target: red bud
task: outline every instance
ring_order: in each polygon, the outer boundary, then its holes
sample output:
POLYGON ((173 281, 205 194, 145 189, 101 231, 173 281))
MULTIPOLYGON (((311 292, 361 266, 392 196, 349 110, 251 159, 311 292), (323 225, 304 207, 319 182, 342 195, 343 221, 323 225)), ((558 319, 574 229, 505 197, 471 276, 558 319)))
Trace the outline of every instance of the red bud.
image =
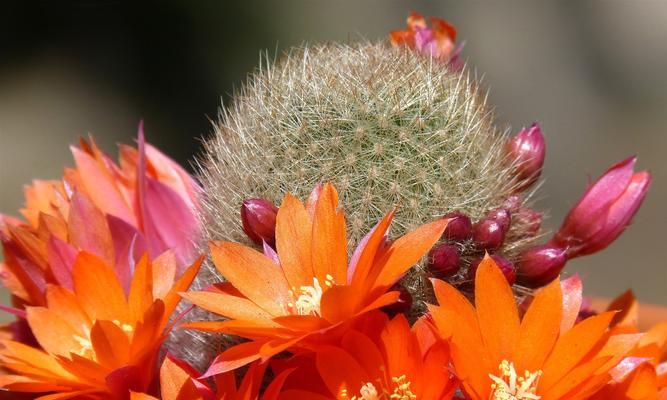
POLYGON ((499 222, 501 226, 504 233, 507 233, 510 227, 511 221, 511 214, 509 210, 505 208, 497 208, 492 210, 487 214, 486 219, 493 219, 499 222))
POLYGON ((461 242, 470 239, 472 235, 472 222, 468 216, 460 212, 453 212, 444 216, 445 219, 450 219, 450 220, 442 236, 447 240, 461 242))
POLYGON ((521 254, 518 259, 518 268, 519 281, 523 284, 533 287, 540 287, 545 285, 556 279, 564 267, 567 260, 566 251, 556 246, 549 244, 545 244, 528 249, 521 254))
POLYGON ((394 303, 383 307, 380 309, 391 317, 392 317, 398 314, 404 313, 409 311, 412 306, 413 302, 412 296, 407 289, 402 285, 397 283, 391 287, 389 291, 399 291, 399 299, 394 303))
POLYGON ((458 249, 456 246, 447 244, 439 244, 431 249, 428 258, 428 268, 434 275, 440 278, 443 278, 451 276, 458 272, 460 268, 460 258, 458 249))
POLYGON ((504 243, 505 234, 502 223, 494 219, 483 219, 473 226, 473 238, 475 243, 482 249, 493 250, 498 248, 504 243))
POLYGON ((530 208, 522 208, 515 214, 515 218, 520 221, 521 221, 524 226, 525 232, 525 237, 532 237, 536 235, 539 231, 541 226, 542 218, 542 213, 530 208))
POLYGON ((517 178, 521 181, 525 181, 524 188, 534 183, 539 177, 543 164, 545 156, 545 142, 538 123, 533 123, 530 128, 524 128, 508 142, 508 151, 511 157, 516 160, 517 178))
POLYGON ((275 233, 276 217, 278 210, 272 203, 263 199, 253 198, 244 200, 241 207, 241 216, 243 229, 250 239, 260 246, 263 241, 274 247, 275 241, 275 233))

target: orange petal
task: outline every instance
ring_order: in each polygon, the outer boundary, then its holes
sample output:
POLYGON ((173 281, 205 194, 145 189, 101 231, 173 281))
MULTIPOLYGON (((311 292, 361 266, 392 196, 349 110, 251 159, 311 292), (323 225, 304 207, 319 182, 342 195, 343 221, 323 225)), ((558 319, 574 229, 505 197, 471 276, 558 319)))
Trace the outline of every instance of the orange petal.
POLYGON ((222 353, 218 355, 206 372, 201 378, 205 378, 231 371, 241 367, 259 359, 260 357, 259 351, 264 343, 251 341, 234 346, 227 349, 222 353))
POLYGON ((578 393, 572 390, 576 388, 588 379, 593 377, 596 370, 608 360, 605 358, 599 358, 577 366, 570 371, 552 387, 546 388, 541 381, 538 387, 538 395, 542 395, 544 400, 554 400, 574 398, 578 393))
POLYGON ((364 287, 367 287, 366 280, 373 266, 373 263, 380 247, 385 241, 385 236, 395 215, 396 209, 394 209, 386 215, 376 226, 366 242, 354 269, 351 281, 352 286, 362 291, 364 287))
POLYGON ((97 257, 89 253, 81 252, 77 258, 73 270, 73 276, 75 292, 81 305, 92 319, 128 321, 128 309, 124 292, 117 278, 113 269, 97 257))
POLYGON ((540 369, 544 361, 553 347, 559 335, 560 329, 562 309, 562 298, 560 282, 557 278, 549 285, 538 292, 527 311, 522 320, 514 360, 518 371, 534 371, 540 369))
POLYGON ((371 381, 371 376, 368 375, 363 367, 347 352, 339 348, 331 346, 326 346, 319 349, 316 356, 316 365, 324 382, 331 393, 338 398, 345 389, 349 396, 357 396, 362 385, 371 381))
POLYGON ((162 400, 196 400, 202 398, 197 389, 193 381, 191 376, 176 363, 172 360, 171 356, 167 355, 160 369, 160 384, 162 400))
POLYGON ((284 198, 276 217, 276 246, 282 268, 290 287, 298 288, 302 286, 309 286, 313 284, 312 252, 312 223, 309 215, 300 201, 288 193, 284 198))
POLYGON ((375 288, 387 288, 396 282, 405 272, 419 261, 440 238, 449 220, 445 219, 441 219, 422 226, 398 239, 387 249, 384 257, 379 263, 378 277, 372 287, 375 288))
POLYGON ((347 284, 347 241, 344 215, 342 211, 338 210, 338 194, 330 182, 325 184, 316 204, 312 228, 312 264, 315 277, 323 284, 329 276, 333 277, 334 282, 338 284, 347 284))
POLYGON ((118 326, 111 321, 97 320, 93 326, 90 333, 90 338, 98 363, 112 370, 124 366, 129 361, 130 355, 130 342, 125 332, 118 326))
POLYGON ((636 326, 638 321, 639 306, 632 290, 627 290, 612 301, 607 308, 607 311, 619 311, 614 317, 610 325, 613 326, 636 326))
POLYGON ((581 309, 582 300, 582 282, 578 274, 574 275, 561 281, 561 285, 563 298, 563 308, 560 332, 564 333, 571 329, 574 325, 581 309))
POLYGON ((129 316, 129 321, 139 321, 143 315, 153 302, 153 288, 152 279, 153 275, 152 266, 148 258, 148 253, 144 254, 136 265, 130 286, 128 298, 129 316))
MULTIPOLYGON (((441 280, 435 279, 431 279, 436 297, 441 308, 450 311, 457 316, 457 319, 461 321, 463 325, 457 324, 456 329, 462 332, 467 331, 470 338, 475 341, 477 347, 481 347, 483 343, 479 331, 479 326, 474 308, 472 305, 462 293, 449 284, 441 280)), ((437 326, 440 331, 441 336, 448 338, 453 334, 451 322, 440 319, 440 321, 436 321, 437 326)))
POLYGON ((230 242, 212 242, 210 246, 213 260, 217 268, 228 281, 246 297, 272 315, 277 316, 285 314, 285 305, 292 300, 288 297, 289 287, 282 270, 269 259, 255 250, 230 242))
POLYGON ((480 329, 487 353, 493 364, 499 364, 502 359, 510 360, 520 331, 520 322, 518 312, 513 293, 505 277, 492 259, 487 254, 477 268, 475 286, 475 302, 480 329))
POLYGON ((557 382, 579 363, 602 338, 614 315, 614 312, 608 312, 588 318, 578 324, 559 338, 553 350, 545 362, 542 369, 544 374, 540 383, 541 390, 546 391, 557 382))
POLYGON ((348 353, 354 355, 359 364, 363 367, 367 374, 373 378, 379 378, 380 367, 385 364, 383 356, 375 342, 365 335, 353 330, 346 333, 342 340, 341 345, 344 350, 348 353))
POLYGON ((87 193, 95 204, 105 213, 113 215, 122 219, 136 226, 137 221, 128 204, 116 186, 114 179, 107 170, 103 169, 98 162, 93 159, 90 155, 75 147, 71 147, 72 152, 78 169, 79 174, 87 193))
POLYGON ((57 312, 43 307, 27 307, 27 320, 30 326, 32 332, 43 349, 52 354, 65 356, 69 356, 70 352, 76 352, 81 349, 81 345, 75 338, 75 336, 81 335, 80 327, 73 327, 62 317, 57 312))
POLYGON ((200 292, 190 292, 182 293, 181 296, 192 303, 204 309, 225 317, 237 320, 243 320, 268 325, 272 325, 270 315, 251 301, 241 295, 235 295, 229 292, 212 292, 202 291, 200 292))
MULTIPOLYGON (((173 285, 167 294, 163 298, 165 313, 165 317, 169 318, 180 301, 181 300, 180 293, 184 292, 188 289, 198 273, 204 258, 201 256, 189 267, 173 285)), ((166 320, 162 322, 165 324, 166 320)))
POLYGON ((144 393, 132 392, 130 392, 130 400, 159 400, 157 398, 144 393))
POLYGON ((153 298, 164 298, 173 286, 176 275, 176 270, 177 264, 175 255, 173 251, 169 250, 156 257, 152 262, 152 267, 153 274, 152 278, 153 282, 153 298))

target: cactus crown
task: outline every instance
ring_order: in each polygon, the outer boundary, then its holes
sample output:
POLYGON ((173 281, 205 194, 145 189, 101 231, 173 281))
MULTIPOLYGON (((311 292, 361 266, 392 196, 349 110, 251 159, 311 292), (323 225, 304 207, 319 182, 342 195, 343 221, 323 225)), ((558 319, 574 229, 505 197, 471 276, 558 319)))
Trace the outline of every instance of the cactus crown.
POLYGON ((328 44, 294 50, 279 64, 265 63, 235 97, 231 106, 223 111, 214 136, 207 142, 206 151, 201 160, 205 199, 204 223, 210 238, 243 240, 238 207, 245 197, 263 197, 279 204, 286 191, 305 198, 317 183, 331 179, 339 190, 349 223, 351 243, 357 242, 392 206, 399 206, 393 233, 398 234, 453 210, 463 211, 474 219, 505 200, 516 185, 504 151, 506 135, 494 127, 491 113, 473 80, 466 74, 452 72, 443 64, 405 49, 392 48, 383 43, 364 43, 350 45, 328 44))

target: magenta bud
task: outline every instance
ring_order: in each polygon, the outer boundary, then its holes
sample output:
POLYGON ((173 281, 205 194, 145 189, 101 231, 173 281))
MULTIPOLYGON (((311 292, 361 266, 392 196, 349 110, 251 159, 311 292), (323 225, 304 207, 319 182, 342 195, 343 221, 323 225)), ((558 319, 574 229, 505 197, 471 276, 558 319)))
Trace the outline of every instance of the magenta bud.
POLYGON ((389 291, 399 291, 399 297, 396 302, 386 306, 385 306, 380 309, 391 317, 403 313, 408 312, 412 306, 413 300, 411 295, 405 286, 398 283, 390 287, 389 291))
POLYGON ((522 189, 532 184, 538 179, 544 162, 545 154, 545 141, 538 123, 533 123, 530 128, 524 128, 512 138, 508 143, 508 151, 513 160, 516 160, 516 168, 518 180, 524 182, 522 189))
POLYGON ((250 239, 258 245, 262 245, 263 241, 271 246, 275 246, 275 234, 276 218, 278 210, 271 202, 263 199, 251 198, 243 201, 241 208, 241 218, 244 231, 250 239))
POLYGON ((512 213, 516 212, 519 208, 520 204, 520 197, 517 195, 510 195, 503 203, 502 207, 507 209, 512 213))
POLYGON ((493 219, 499 222, 501 226, 504 233, 507 233, 509 230, 511 222, 511 214, 509 210, 505 208, 496 208, 487 213, 486 219, 493 219))
MULTIPOLYGON (((491 255, 490 257, 500 269, 510 285, 513 285, 516 281, 516 270, 512 262, 498 255, 491 255)), ((482 258, 473 260, 468 271, 468 277, 474 281, 476 272, 478 267, 482 261, 482 258)))
POLYGON ((450 220, 444 231, 443 236, 447 240, 460 242, 465 241, 470 239, 472 235, 472 222, 468 216, 460 212, 454 212, 446 215, 443 218, 450 220))
POLYGON ((520 208, 515 215, 515 218, 520 221, 523 225, 525 230, 525 237, 532 237, 536 235, 539 231, 541 227, 542 219, 542 213, 530 208, 520 208))
POLYGON ((614 165, 603 174, 584 194, 577 204, 571 209, 562 225, 552 240, 559 247, 566 249, 568 258, 594 253, 605 248, 617 238, 629 224, 645 197, 651 182, 651 175, 647 172, 634 173, 633 168, 636 161, 634 156, 614 165))
POLYGON ((498 248, 503 244, 506 232, 503 229, 503 224, 494 219, 484 219, 473 225, 473 238, 478 247, 489 250, 493 250, 498 248))
POLYGON ((531 287, 540 287, 545 285, 556 279, 566 264, 567 258, 565 250, 550 244, 544 244, 528 249, 519 255, 517 267, 519 280, 521 283, 531 287))
POLYGON ((440 278, 443 278, 451 276, 458 272, 460 268, 460 258, 458 249, 456 246, 447 244, 439 244, 432 248, 428 256, 428 268, 434 275, 440 278))

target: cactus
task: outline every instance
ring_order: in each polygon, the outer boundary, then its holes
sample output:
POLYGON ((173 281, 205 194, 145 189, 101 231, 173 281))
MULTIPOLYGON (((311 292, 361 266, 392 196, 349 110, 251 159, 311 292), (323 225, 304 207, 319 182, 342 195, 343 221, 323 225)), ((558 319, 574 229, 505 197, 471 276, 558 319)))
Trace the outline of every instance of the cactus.
MULTIPOLYGON (((350 249, 393 207, 399 206, 391 234, 400 235, 421 224, 454 211, 466 213, 473 221, 481 219, 490 210, 499 207, 526 182, 516 180, 516 167, 506 152, 508 133, 495 127, 491 109, 486 104, 486 96, 469 72, 452 70, 447 64, 403 48, 394 48, 385 43, 329 44, 302 47, 291 51, 277 64, 266 60, 234 97, 229 107, 223 109, 213 135, 206 141, 204 154, 198 160, 204 195, 201 218, 208 240, 228 240, 253 244, 244 234, 240 214, 241 203, 248 198, 265 198, 279 205, 286 191, 305 199, 316 184, 331 180, 338 189, 347 218, 350 249)), ((534 235, 525 233, 530 227, 519 218, 514 221, 502 247, 497 251, 509 260, 534 241, 534 235)), ((431 295, 423 261, 403 281, 415 300, 414 313, 418 314, 431 295)), ((461 285, 468 281, 467 267, 484 252, 467 241, 459 244, 462 269, 448 281, 461 285)), ((199 276, 195 287, 203 287, 221 279, 211 267, 199 276)), ((518 200, 524 206, 529 195, 518 200)))

